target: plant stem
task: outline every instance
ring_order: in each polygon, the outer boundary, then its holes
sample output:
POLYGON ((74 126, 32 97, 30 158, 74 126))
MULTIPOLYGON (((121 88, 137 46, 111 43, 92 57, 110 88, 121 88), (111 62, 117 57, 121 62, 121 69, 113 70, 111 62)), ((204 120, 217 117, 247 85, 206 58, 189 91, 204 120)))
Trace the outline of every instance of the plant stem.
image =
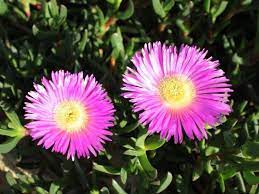
POLYGON ((80 183, 82 186, 84 190, 89 189, 89 185, 83 170, 80 165, 78 160, 77 159, 76 157, 74 160, 75 167, 77 172, 79 176, 79 179, 80 183))

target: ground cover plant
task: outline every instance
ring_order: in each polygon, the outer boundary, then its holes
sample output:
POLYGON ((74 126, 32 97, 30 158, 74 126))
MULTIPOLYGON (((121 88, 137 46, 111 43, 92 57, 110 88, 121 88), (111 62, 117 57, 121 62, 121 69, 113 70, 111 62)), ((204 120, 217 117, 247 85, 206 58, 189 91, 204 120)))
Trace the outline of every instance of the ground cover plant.
POLYGON ((80 193, 101 194, 127 194, 136 193, 140 194, 167 193, 195 194, 220 193, 235 194, 244 193, 255 194, 259 193, 259 124, 259 77, 259 2, 255 0, 106 0, 84 0, 56 1, 26 0, 22 1, 0 0, 0 193, 76 194, 80 193), (161 93, 161 99, 175 109, 186 108, 204 87, 209 93, 199 106, 201 111, 192 115, 188 112, 179 120, 167 120, 168 109, 158 114, 158 109, 148 109, 157 106, 158 102, 152 92, 157 91, 161 93), (157 88, 152 84, 158 77, 153 75, 156 69, 162 77, 172 67, 187 75, 192 66, 196 69, 191 75, 193 82, 186 81, 183 77, 172 78, 165 76, 157 88), (178 60, 171 63, 164 62, 158 67, 159 60, 165 56, 176 57, 173 48, 177 49, 189 62, 178 60), (172 97, 167 91, 183 87, 172 97), (58 134, 58 127, 64 127, 67 133, 58 134), (205 70, 193 64, 205 64, 205 70), (48 108, 61 101, 56 109, 48 108), (195 57, 199 58, 199 63, 191 63, 195 57), (206 57, 197 57, 207 50, 206 57), (135 54, 143 48, 144 55, 135 54), (175 128, 182 129, 182 134, 174 131, 175 128), (75 138, 72 143, 65 138, 75 138), (209 78, 214 75, 214 84, 209 78), (139 64, 143 69, 136 70, 139 64), (148 56, 154 57, 148 62, 148 56), (87 133, 81 133, 85 128, 87 133))

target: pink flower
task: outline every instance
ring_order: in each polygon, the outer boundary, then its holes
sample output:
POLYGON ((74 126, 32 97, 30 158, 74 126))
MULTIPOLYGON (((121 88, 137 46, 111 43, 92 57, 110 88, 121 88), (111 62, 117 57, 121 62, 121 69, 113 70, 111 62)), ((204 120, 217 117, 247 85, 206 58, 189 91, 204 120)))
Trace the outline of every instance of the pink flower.
POLYGON ((130 99, 134 106, 133 110, 140 113, 140 123, 148 126, 148 132, 152 134, 156 132, 160 133, 161 137, 169 140, 173 135, 175 143, 181 143, 183 139, 183 130, 191 140, 195 137, 199 140, 207 137, 207 133, 204 126, 208 125, 213 126, 218 123, 220 118, 224 115, 228 115, 231 111, 230 106, 226 103, 228 102, 229 92, 231 92, 230 85, 222 70, 218 69, 219 61, 214 61, 210 58, 205 58, 207 51, 201 50, 195 47, 191 47, 186 45, 182 45, 179 52, 175 46, 168 46, 157 42, 145 44, 144 48, 133 56, 132 61, 135 67, 134 69, 128 67, 126 72, 123 77, 123 85, 122 90, 124 90, 123 96, 130 99))
POLYGON ((106 140, 111 141, 108 136, 112 135, 112 132, 107 130, 108 127, 112 127, 114 118, 113 114, 115 111, 113 106, 106 93, 102 88, 100 84, 98 84, 93 75, 84 77, 82 72, 77 74, 70 74, 69 72, 60 71, 51 73, 51 80, 47 80, 44 76, 42 79, 42 85, 36 84, 34 85, 35 91, 30 91, 26 97, 29 101, 25 103, 25 118, 31 121, 26 125, 33 140, 39 140, 38 145, 43 145, 43 147, 47 149, 52 147, 52 151, 61 153, 69 158, 79 157, 89 157, 92 153, 95 157, 103 148, 103 144, 106 140))

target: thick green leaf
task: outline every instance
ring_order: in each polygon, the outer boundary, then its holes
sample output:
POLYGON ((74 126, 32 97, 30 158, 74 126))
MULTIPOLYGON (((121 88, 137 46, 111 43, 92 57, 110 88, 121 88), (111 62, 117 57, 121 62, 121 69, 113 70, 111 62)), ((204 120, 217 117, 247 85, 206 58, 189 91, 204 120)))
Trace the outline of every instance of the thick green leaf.
POLYGON ((81 39, 78 47, 79 53, 83 53, 83 52, 85 49, 86 44, 88 40, 88 31, 86 30, 84 30, 83 35, 81 39))
POLYGON ((217 179, 219 183, 221 191, 224 193, 225 191, 225 183, 222 175, 220 174, 219 173, 218 179, 217 179))
POLYGON ((59 23, 58 21, 59 25, 60 25, 64 23, 66 19, 67 15, 67 8, 63 5, 60 6, 59 19, 59 23))
POLYGON ((147 157, 146 153, 140 156, 138 156, 139 161, 141 166, 144 171, 148 176, 148 178, 152 180, 156 178, 157 176, 157 170, 153 167, 149 161, 148 157, 147 157))
POLYGON ((8 110, 8 111, 6 110, 4 111, 10 121, 8 124, 9 129, 8 132, 4 130, 0 130, 0 134, 4 135, 4 134, 11 137, 16 137, 14 136, 20 137, 24 137, 26 134, 26 130, 22 125, 17 114, 13 111, 8 110))
POLYGON ((205 150, 205 156, 209 156, 218 152, 219 152, 219 148, 217 147, 212 146, 208 146, 205 150))
POLYGON ((9 185, 13 187, 14 186, 18 183, 17 182, 15 178, 13 176, 11 172, 7 172, 5 176, 6 180, 9 185))
POLYGON ((140 148, 136 150, 128 150, 123 153, 123 154, 131 156, 140 156, 144 154, 145 154, 145 150, 144 150, 140 148))
POLYGON ((17 136, 17 131, 10 129, 0 129, 0 135, 9 136, 9 137, 13 137, 17 136))
POLYGON ((119 133, 129 133, 138 128, 139 124, 140 123, 136 122, 125 126, 124 128, 120 129, 119 133))
POLYGON ((120 175, 120 170, 113 167, 108 166, 100 165, 94 162, 93 165, 93 169, 98 170, 96 171, 102 172, 107 174, 116 175, 120 175))
POLYGON ((49 194, 48 191, 47 191, 41 187, 37 186, 38 187, 35 187, 36 192, 39 194, 49 194))
POLYGON ((100 190, 100 194, 110 194, 109 189, 106 187, 102 187, 100 190))
POLYGON ((120 54, 120 56, 124 57, 125 52, 124 47, 123 40, 120 29, 118 28, 117 27, 117 32, 113 33, 110 40, 111 40, 111 42, 113 49, 113 54, 112 52, 113 57, 118 58, 120 54))
POLYGON ((175 1, 173 0, 166 0, 163 6, 165 12, 167 12, 171 10, 175 3, 175 1))
POLYGON ((256 194, 257 193, 258 185, 259 184, 255 185, 252 185, 251 190, 250 188, 249 194, 256 194))
POLYGON ((4 15, 8 10, 8 7, 4 0, 0 0, 0 16, 4 15))
POLYGON ((240 172, 239 171, 236 175, 239 185, 239 187, 242 193, 246 193, 246 186, 244 182, 243 178, 240 172))
POLYGON ((207 160, 205 163, 204 168, 208 174, 212 174, 210 173, 214 170, 211 164, 211 160, 207 160))
POLYGON ((113 3, 117 0, 106 0, 108 3, 113 4, 115 4, 113 3))
POLYGON ((161 180, 161 184, 160 185, 156 191, 156 193, 160 193, 164 191, 171 183, 173 178, 172 174, 169 172, 168 172, 166 176, 161 180))
POLYGON ((59 17, 63 19, 66 19, 67 15, 67 8, 63 5, 60 6, 60 10, 59 15, 60 13, 59 17))
POLYGON ((21 139, 21 137, 17 136, 18 137, 10 138, 5 142, 1 144, 0 145, 0 154, 7 153, 11 151, 17 144, 21 139))
POLYGON ((119 194, 127 194, 126 190, 125 192, 124 189, 117 183, 118 182, 113 179, 112 180, 112 185, 115 191, 119 194))
POLYGON ((244 171, 243 174, 243 176, 245 180, 247 183, 252 185, 259 184, 259 176, 254 175, 254 173, 250 171, 244 171))
POLYGON ((166 16, 166 12, 165 12, 163 7, 160 1, 161 0, 152 0, 153 8, 156 14, 163 18, 164 17, 166 16))
POLYGON ((154 135, 147 137, 145 141, 145 149, 148 150, 155 150, 161 147, 165 142, 165 140, 160 138, 160 136, 158 135, 154 135))
POLYGON ((10 121, 11 125, 10 123, 11 126, 9 127, 14 129, 17 128, 21 126, 21 123, 17 114, 13 111, 5 111, 5 113, 10 121))
POLYGON ((204 11, 205 10, 208 14, 210 12, 210 8, 211 0, 203 0, 204 11))
POLYGON ((91 194, 100 194, 98 189, 95 188, 91 190, 90 193, 91 194))
POLYGON ((127 121, 126 120, 122 120, 119 124, 120 127, 123 128, 127 125, 127 121))
POLYGON ((56 0, 51 0, 48 4, 49 9, 51 16, 57 16, 59 13, 59 8, 57 4, 56 0))
POLYGON ((228 1, 221 1, 219 5, 211 11, 212 17, 212 21, 214 24, 218 16, 222 14, 226 8, 228 4, 228 1))
POLYGON ((145 130, 147 129, 141 128, 139 132, 138 137, 136 141, 136 147, 143 148, 141 149, 145 150, 145 141, 148 135, 147 131, 145 130))
POLYGON ((119 9, 120 6, 122 2, 122 0, 114 0, 114 4, 115 10, 119 9))
POLYGON ((121 178, 121 182, 124 184, 126 184, 127 178, 127 171, 123 168, 121 168, 120 176, 121 178))
POLYGON ((238 170, 232 166, 226 166, 221 172, 221 174, 224 180, 227 180, 235 176, 238 170))
POLYGON ((132 0, 128 0, 128 5, 126 10, 124 11, 118 12, 117 14, 117 18, 123 20, 125 20, 129 18, 133 15, 134 11, 134 5, 132 0))
POLYGON ((188 27, 183 19, 177 19, 176 22, 176 24, 181 31, 182 31, 185 36, 187 36, 190 32, 190 28, 188 27))
POLYGON ((57 194, 57 193, 59 190, 60 186, 54 183, 54 182, 52 183, 51 184, 49 190, 49 194, 57 194))

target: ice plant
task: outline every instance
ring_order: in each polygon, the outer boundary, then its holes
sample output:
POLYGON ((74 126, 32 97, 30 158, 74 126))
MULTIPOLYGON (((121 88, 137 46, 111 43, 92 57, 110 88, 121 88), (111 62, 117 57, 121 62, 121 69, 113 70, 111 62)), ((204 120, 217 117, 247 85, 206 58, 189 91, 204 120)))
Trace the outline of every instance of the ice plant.
POLYGON ((39 140, 37 145, 42 145, 47 149, 52 147, 52 151, 58 152, 68 156, 66 158, 83 157, 90 157, 92 154, 96 156, 98 152, 102 150, 105 140, 110 140, 109 136, 113 133, 106 128, 113 126, 114 116, 113 118, 114 108, 106 93, 99 83, 98 84, 93 75, 84 77, 82 72, 73 74, 72 73, 61 71, 51 73, 51 80, 49 80, 44 77, 42 79, 42 84, 34 84, 35 91, 30 91, 26 97, 30 101, 25 103, 25 118, 31 121, 26 125, 33 140, 39 140))
POLYGON ((183 130, 190 139, 196 137, 200 140, 207 137, 207 133, 205 127, 207 125, 213 126, 219 123, 222 116, 227 115, 232 111, 228 103, 229 92, 231 92, 230 85, 222 70, 218 69, 219 61, 213 61, 212 58, 205 58, 207 51, 199 49, 193 46, 182 45, 179 50, 174 46, 167 46, 158 42, 145 44, 144 48, 133 56, 132 61, 135 67, 133 68, 128 67, 126 72, 123 77, 123 96, 130 99, 134 106, 133 110, 140 113, 140 123, 148 126, 148 132, 152 134, 156 132, 163 138, 170 139, 173 135, 175 143, 181 143, 183 139, 183 130))

